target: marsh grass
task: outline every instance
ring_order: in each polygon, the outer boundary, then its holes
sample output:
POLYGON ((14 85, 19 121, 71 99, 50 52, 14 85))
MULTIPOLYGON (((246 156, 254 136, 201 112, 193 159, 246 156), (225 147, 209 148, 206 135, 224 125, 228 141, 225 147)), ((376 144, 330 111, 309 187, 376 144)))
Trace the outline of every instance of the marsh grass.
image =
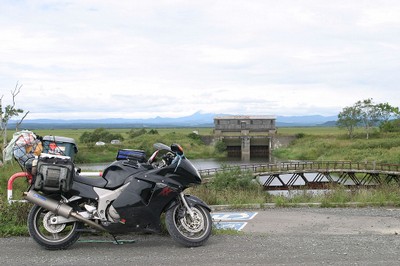
POLYGON ((276 158, 286 160, 303 160, 326 161, 341 161, 346 160, 354 162, 375 161, 381 163, 391 163, 396 164, 400 163, 400 133, 386 133, 374 134, 368 139, 361 135, 350 140, 345 134, 340 134, 341 131, 332 130, 336 133, 326 134, 317 134, 321 129, 315 129, 313 134, 310 128, 306 134, 292 142, 288 147, 278 149, 272 152, 276 158))
POLYGON ((26 203, 14 203, 10 205, 4 199, 2 196, 0 199, 0 237, 17 236, 24 236, 28 235, 27 228, 27 219, 28 213, 33 204, 26 203))
POLYGON ((239 189, 227 188, 220 190, 214 189, 204 185, 203 185, 198 187, 189 189, 188 193, 195 195, 199 197, 209 205, 235 205, 256 204, 260 204, 265 203, 268 196, 260 187, 254 190, 245 190, 239 189))
POLYGON ((292 195, 286 196, 280 195, 271 196, 269 201, 279 207, 292 206, 298 204, 305 204, 309 203, 310 206, 314 206, 317 202, 322 207, 336 207, 340 206, 342 207, 355 205, 360 207, 365 206, 385 206, 389 205, 391 206, 400 207, 400 189, 399 184, 384 184, 379 186, 373 187, 356 188, 350 189, 344 186, 337 185, 321 192, 315 193, 311 190, 307 191, 297 191, 296 193, 292 192, 292 195))
POLYGON ((231 208, 240 208, 242 205, 272 203, 279 207, 286 207, 290 206, 303 205, 327 207, 350 206, 354 205, 359 206, 384 206, 388 205, 396 207, 400 207, 400 188, 398 184, 387 184, 374 187, 351 189, 344 186, 337 185, 323 191, 304 190, 296 191, 286 191, 280 194, 273 194, 259 188, 258 190, 241 190, 230 188, 226 188, 222 190, 217 190, 205 185, 191 189, 190 193, 194 194, 202 199, 210 205, 230 205, 231 208))

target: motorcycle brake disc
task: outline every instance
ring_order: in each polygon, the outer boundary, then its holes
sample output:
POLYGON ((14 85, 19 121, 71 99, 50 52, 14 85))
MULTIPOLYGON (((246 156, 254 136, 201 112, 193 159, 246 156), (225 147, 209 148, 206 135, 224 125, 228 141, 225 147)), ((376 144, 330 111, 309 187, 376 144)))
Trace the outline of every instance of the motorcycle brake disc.
POLYGON ((195 233, 199 233, 203 228, 202 220, 200 215, 195 211, 197 210, 193 210, 194 212, 194 219, 193 221, 189 221, 192 219, 189 217, 184 217, 180 219, 181 224, 188 232, 195 233))

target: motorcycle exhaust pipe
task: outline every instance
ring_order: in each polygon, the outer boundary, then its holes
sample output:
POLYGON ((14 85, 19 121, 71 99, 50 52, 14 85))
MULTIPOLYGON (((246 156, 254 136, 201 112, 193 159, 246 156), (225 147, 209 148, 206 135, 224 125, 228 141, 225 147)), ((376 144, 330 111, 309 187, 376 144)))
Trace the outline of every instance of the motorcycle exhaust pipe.
POLYGON ((107 231, 104 227, 90 220, 85 218, 73 210, 73 208, 66 204, 49 198, 44 196, 45 195, 40 194, 33 190, 23 193, 25 199, 32 203, 42 207, 52 212, 57 215, 63 216, 64 218, 68 218, 72 217, 80 221, 85 223, 90 226, 101 231, 107 231))

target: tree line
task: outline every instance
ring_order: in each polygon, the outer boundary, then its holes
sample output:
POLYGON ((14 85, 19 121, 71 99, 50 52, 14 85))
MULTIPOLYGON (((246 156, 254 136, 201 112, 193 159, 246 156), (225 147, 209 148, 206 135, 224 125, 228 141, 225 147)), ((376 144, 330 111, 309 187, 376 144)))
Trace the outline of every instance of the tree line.
POLYGON ((342 110, 338 115, 338 119, 336 123, 339 128, 344 128, 347 130, 349 138, 353 138, 355 129, 359 127, 363 128, 366 134, 368 140, 372 129, 378 126, 382 132, 400 132, 400 115, 399 108, 391 106, 389 103, 375 103, 371 97, 357 102, 351 106, 345 107, 342 110))

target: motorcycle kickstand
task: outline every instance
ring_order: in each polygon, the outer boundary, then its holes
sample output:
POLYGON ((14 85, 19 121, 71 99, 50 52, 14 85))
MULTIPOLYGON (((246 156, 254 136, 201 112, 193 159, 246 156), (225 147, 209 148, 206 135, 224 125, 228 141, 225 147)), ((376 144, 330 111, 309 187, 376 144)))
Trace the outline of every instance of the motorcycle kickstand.
POLYGON ((118 240, 115 235, 111 234, 109 234, 113 237, 114 240, 114 244, 121 245, 122 243, 118 241, 118 240))
POLYGON ((128 243, 134 243, 137 241, 133 240, 118 240, 115 235, 114 235, 110 233, 110 234, 113 238, 114 239, 113 243, 117 245, 122 245, 128 243))

